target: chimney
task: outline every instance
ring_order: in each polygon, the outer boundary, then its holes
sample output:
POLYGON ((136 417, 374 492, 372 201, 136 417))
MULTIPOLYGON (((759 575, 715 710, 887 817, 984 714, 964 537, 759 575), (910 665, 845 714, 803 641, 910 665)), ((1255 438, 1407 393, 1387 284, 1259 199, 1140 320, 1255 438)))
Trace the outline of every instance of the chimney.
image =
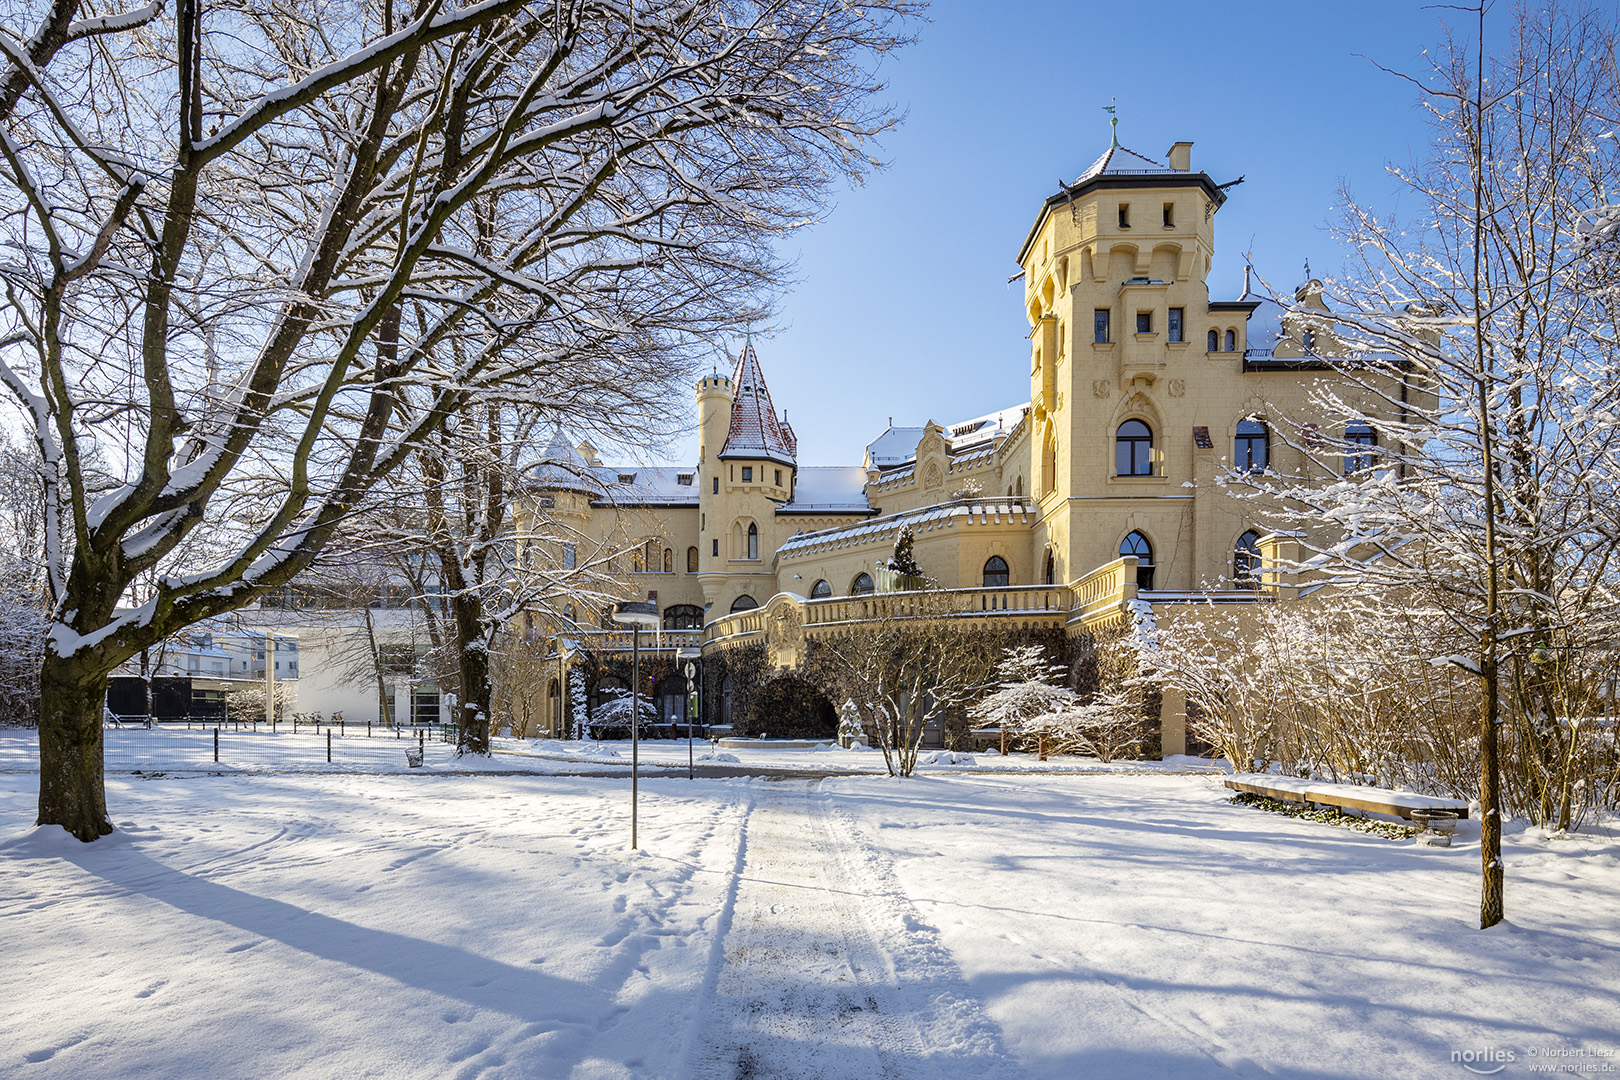
POLYGON ((1167 153, 1169 167, 1174 170, 1184 172, 1190 171, 1190 153, 1193 143, 1184 141, 1174 143, 1167 153))

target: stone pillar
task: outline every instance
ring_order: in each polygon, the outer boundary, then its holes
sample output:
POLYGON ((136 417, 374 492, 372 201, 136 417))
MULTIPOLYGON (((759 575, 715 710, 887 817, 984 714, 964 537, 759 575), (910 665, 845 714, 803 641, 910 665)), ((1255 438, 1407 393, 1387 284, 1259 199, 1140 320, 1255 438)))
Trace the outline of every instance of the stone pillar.
POLYGON ((1180 755, 1186 754, 1187 738, 1186 695, 1182 689, 1167 686, 1162 692, 1160 711, 1161 739, 1161 748, 1163 756, 1180 755))

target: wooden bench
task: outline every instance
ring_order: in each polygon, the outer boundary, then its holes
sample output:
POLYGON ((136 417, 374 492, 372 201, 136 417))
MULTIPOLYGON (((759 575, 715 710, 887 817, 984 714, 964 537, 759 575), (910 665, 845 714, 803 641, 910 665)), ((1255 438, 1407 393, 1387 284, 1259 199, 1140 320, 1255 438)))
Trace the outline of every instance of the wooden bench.
POLYGON ((1265 774, 1238 774, 1225 779, 1227 788, 1294 802, 1327 805, 1391 815, 1409 819, 1416 810, 1443 810, 1456 812, 1459 819, 1468 818, 1469 804, 1458 800, 1356 785, 1338 784, 1265 774))

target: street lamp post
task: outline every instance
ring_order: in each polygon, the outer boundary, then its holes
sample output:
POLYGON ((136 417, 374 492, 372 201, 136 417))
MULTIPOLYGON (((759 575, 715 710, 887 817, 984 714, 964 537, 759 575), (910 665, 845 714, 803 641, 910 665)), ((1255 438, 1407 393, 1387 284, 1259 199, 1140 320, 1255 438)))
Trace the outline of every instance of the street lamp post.
POLYGON ((632 850, 637 849, 639 742, 639 632, 644 627, 657 627, 659 623, 657 605, 647 602, 623 602, 616 605, 613 616, 614 622, 632 629, 633 639, 633 663, 631 717, 632 749, 632 796, 631 845, 632 850))

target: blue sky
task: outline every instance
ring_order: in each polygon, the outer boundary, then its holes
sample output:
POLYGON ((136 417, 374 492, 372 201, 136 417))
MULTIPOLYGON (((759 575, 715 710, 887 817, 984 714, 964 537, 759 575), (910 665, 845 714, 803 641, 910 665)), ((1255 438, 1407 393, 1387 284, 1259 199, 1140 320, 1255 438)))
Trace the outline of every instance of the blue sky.
MULTIPOLYGON (((1242 289, 1243 253, 1252 249, 1257 268, 1283 288, 1299 281, 1306 257, 1317 275, 1334 272, 1342 257, 1326 230, 1343 180, 1362 202, 1399 210, 1386 166, 1420 156, 1428 133, 1413 87, 1373 63, 1419 75, 1451 12, 1389 0, 1130 4, 937 0, 917 44, 885 66, 890 98, 906 117, 881 145, 889 167, 861 187, 840 192, 830 215, 782 247, 796 262, 797 283, 785 299, 774 335, 755 341, 777 407, 787 407, 803 465, 855 464, 892 415, 896 424, 960 420, 1028 399, 1028 352, 1014 257, 1043 199, 1080 172, 1109 145, 1106 104, 1117 97, 1121 144, 1158 159, 1175 140, 1193 140, 1193 164, 1220 183, 1246 176, 1217 217, 1212 296, 1233 299, 1242 289)), ((676 446, 676 461, 696 459, 695 436, 676 446)))

